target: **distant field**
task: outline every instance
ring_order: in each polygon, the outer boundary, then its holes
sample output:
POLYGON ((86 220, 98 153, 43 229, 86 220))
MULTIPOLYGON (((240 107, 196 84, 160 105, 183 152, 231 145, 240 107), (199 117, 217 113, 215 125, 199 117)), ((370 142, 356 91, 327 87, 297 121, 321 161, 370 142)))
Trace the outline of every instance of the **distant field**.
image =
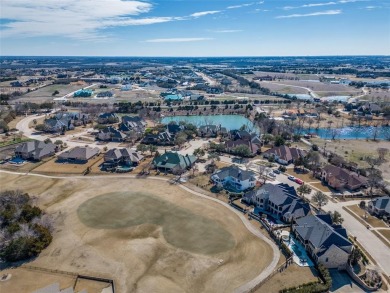
POLYGON ((83 85, 63 85, 57 84, 59 85, 52 85, 38 89, 38 90, 28 93, 17 99, 20 101, 43 102, 48 101, 52 101, 54 97, 55 98, 61 97, 67 94, 77 90, 83 88, 83 85), (52 95, 56 90, 60 92, 56 96, 52 96, 52 95))
POLYGON ((305 89, 296 87, 292 87, 284 85, 281 85, 276 83, 260 82, 260 85, 265 88, 267 88, 273 92, 277 92, 283 94, 308 94, 308 91, 305 89))

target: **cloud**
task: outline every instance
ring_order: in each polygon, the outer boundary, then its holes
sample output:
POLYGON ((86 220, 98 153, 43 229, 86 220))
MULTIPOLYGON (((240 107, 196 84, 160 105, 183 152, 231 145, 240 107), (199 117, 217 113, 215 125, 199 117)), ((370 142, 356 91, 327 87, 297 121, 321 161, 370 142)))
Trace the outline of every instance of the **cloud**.
POLYGON ((175 21, 188 20, 194 19, 211 14, 219 13, 221 11, 209 11, 197 12, 187 16, 177 17, 175 16, 141 17, 142 14, 148 13, 154 8, 152 4, 143 0, 43 0, 1 0, 1 14, 0 19, 5 19, 8 21, 0 26, 1 38, 13 36, 34 37, 50 36, 65 37, 86 40, 100 40, 109 38, 101 31, 110 27, 150 25, 175 21))
POLYGON ((241 32, 244 30, 229 29, 225 29, 227 30, 213 30, 210 32, 219 33, 232 33, 241 32))
POLYGON ((143 42, 154 43, 170 43, 189 42, 193 42, 204 41, 213 40, 213 38, 204 38, 201 37, 197 38, 166 38, 154 39, 150 39, 143 42))
POLYGON ((192 17, 196 18, 208 15, 216 14, 222 12, 220 11, 214 10, 216 11, 209 11, 197 12, 190 15, 190 17, 192 17))
POLYGON ((323 11, 311 13, 305 14, 295 14, 278 16, 275 18, 280 18, 278 19, 285 18, 290 18, 307 17, 315 16, 330 15, 337 15, 342 13, 342 11, 340 10, 330 10, 326 11, 323 11))
POLYGON ((226 9, 236 9, 240 8, 247 7, 254 5, 259 5, 264 3, 264 1, 259 1, 261 2, 255 2, 242 4, 238 5, 234 5, 226 7, 226 9))
POLYGON ((368 1, 370 0, 342 0, 338 1, 334 1, 319 3, 311 3, 298 6, 286 6, 282 8, 285 10, 290 10, 300 8, 307 8, 316 7, 333 5, 342 4, 352 3, 357 2, 368 1))

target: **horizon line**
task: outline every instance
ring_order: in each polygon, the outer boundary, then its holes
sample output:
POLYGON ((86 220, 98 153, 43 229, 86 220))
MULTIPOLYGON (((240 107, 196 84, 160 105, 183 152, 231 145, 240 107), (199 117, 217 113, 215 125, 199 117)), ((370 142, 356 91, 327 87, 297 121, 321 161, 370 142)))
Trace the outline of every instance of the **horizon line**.
POLYGON ((111 57, 118 58, 258 58, 281 57, 390 57, 390 54, 387 55, 383 54, 373 54, 369 55, 365 54, 354 54, 350 55, 346 54, 330 54, 328 55, 219 55, 211 56, 207 55, 191 56, 169 56, 147 55, 124 55, 120 56, 114 55, 1 55, 0 58, 17 57, 82 57, 93 58, 98 57, 113 58, 111 57))

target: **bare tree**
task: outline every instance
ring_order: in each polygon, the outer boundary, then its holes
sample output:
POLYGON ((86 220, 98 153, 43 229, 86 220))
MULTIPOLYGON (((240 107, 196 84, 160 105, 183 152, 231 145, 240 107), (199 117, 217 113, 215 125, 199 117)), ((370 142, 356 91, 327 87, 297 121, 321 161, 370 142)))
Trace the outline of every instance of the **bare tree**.
POLYGON ((377 149, 378 157, 381 161, 386 161, 386 157, 389 152, 389 149, 381 147, 382 148, 379 148, 377 149))

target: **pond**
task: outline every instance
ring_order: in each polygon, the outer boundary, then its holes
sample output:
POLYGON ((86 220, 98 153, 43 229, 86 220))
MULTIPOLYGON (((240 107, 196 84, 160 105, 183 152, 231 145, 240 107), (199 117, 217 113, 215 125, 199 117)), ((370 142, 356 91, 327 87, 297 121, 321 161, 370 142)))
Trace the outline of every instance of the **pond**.
POLYGON ((314 129, 308 130, 310 129, 304 129, 303 134, 308 132, 317 134, 320 137, 324 139, 331 139, 333 135, 336 130, 336 139, 373 139, 376 134, 376 139, 385 140, 390 140, 390 127, 388 126, 377 127, 369 126, 356 126, 354 127, 346 127, 333 129, 324 128, 314 129))
POLYGON ((249 129, 253 129, 254 127, 253 123, 250 120, 243 116, 239 115, 195 115, 193 116, 174 116, 166 117, 162 118, 161 123, 167 124, 173 121, 178 123, 181 121, 185 121, 186 123, 190 123, 195 125, 199 127, 199 126, 211 124, 217 125, 221 125, 221 127, 225 127, 228 130, 233 130, 238 129, 242 126, 245 125, 249 127, 249 129))

